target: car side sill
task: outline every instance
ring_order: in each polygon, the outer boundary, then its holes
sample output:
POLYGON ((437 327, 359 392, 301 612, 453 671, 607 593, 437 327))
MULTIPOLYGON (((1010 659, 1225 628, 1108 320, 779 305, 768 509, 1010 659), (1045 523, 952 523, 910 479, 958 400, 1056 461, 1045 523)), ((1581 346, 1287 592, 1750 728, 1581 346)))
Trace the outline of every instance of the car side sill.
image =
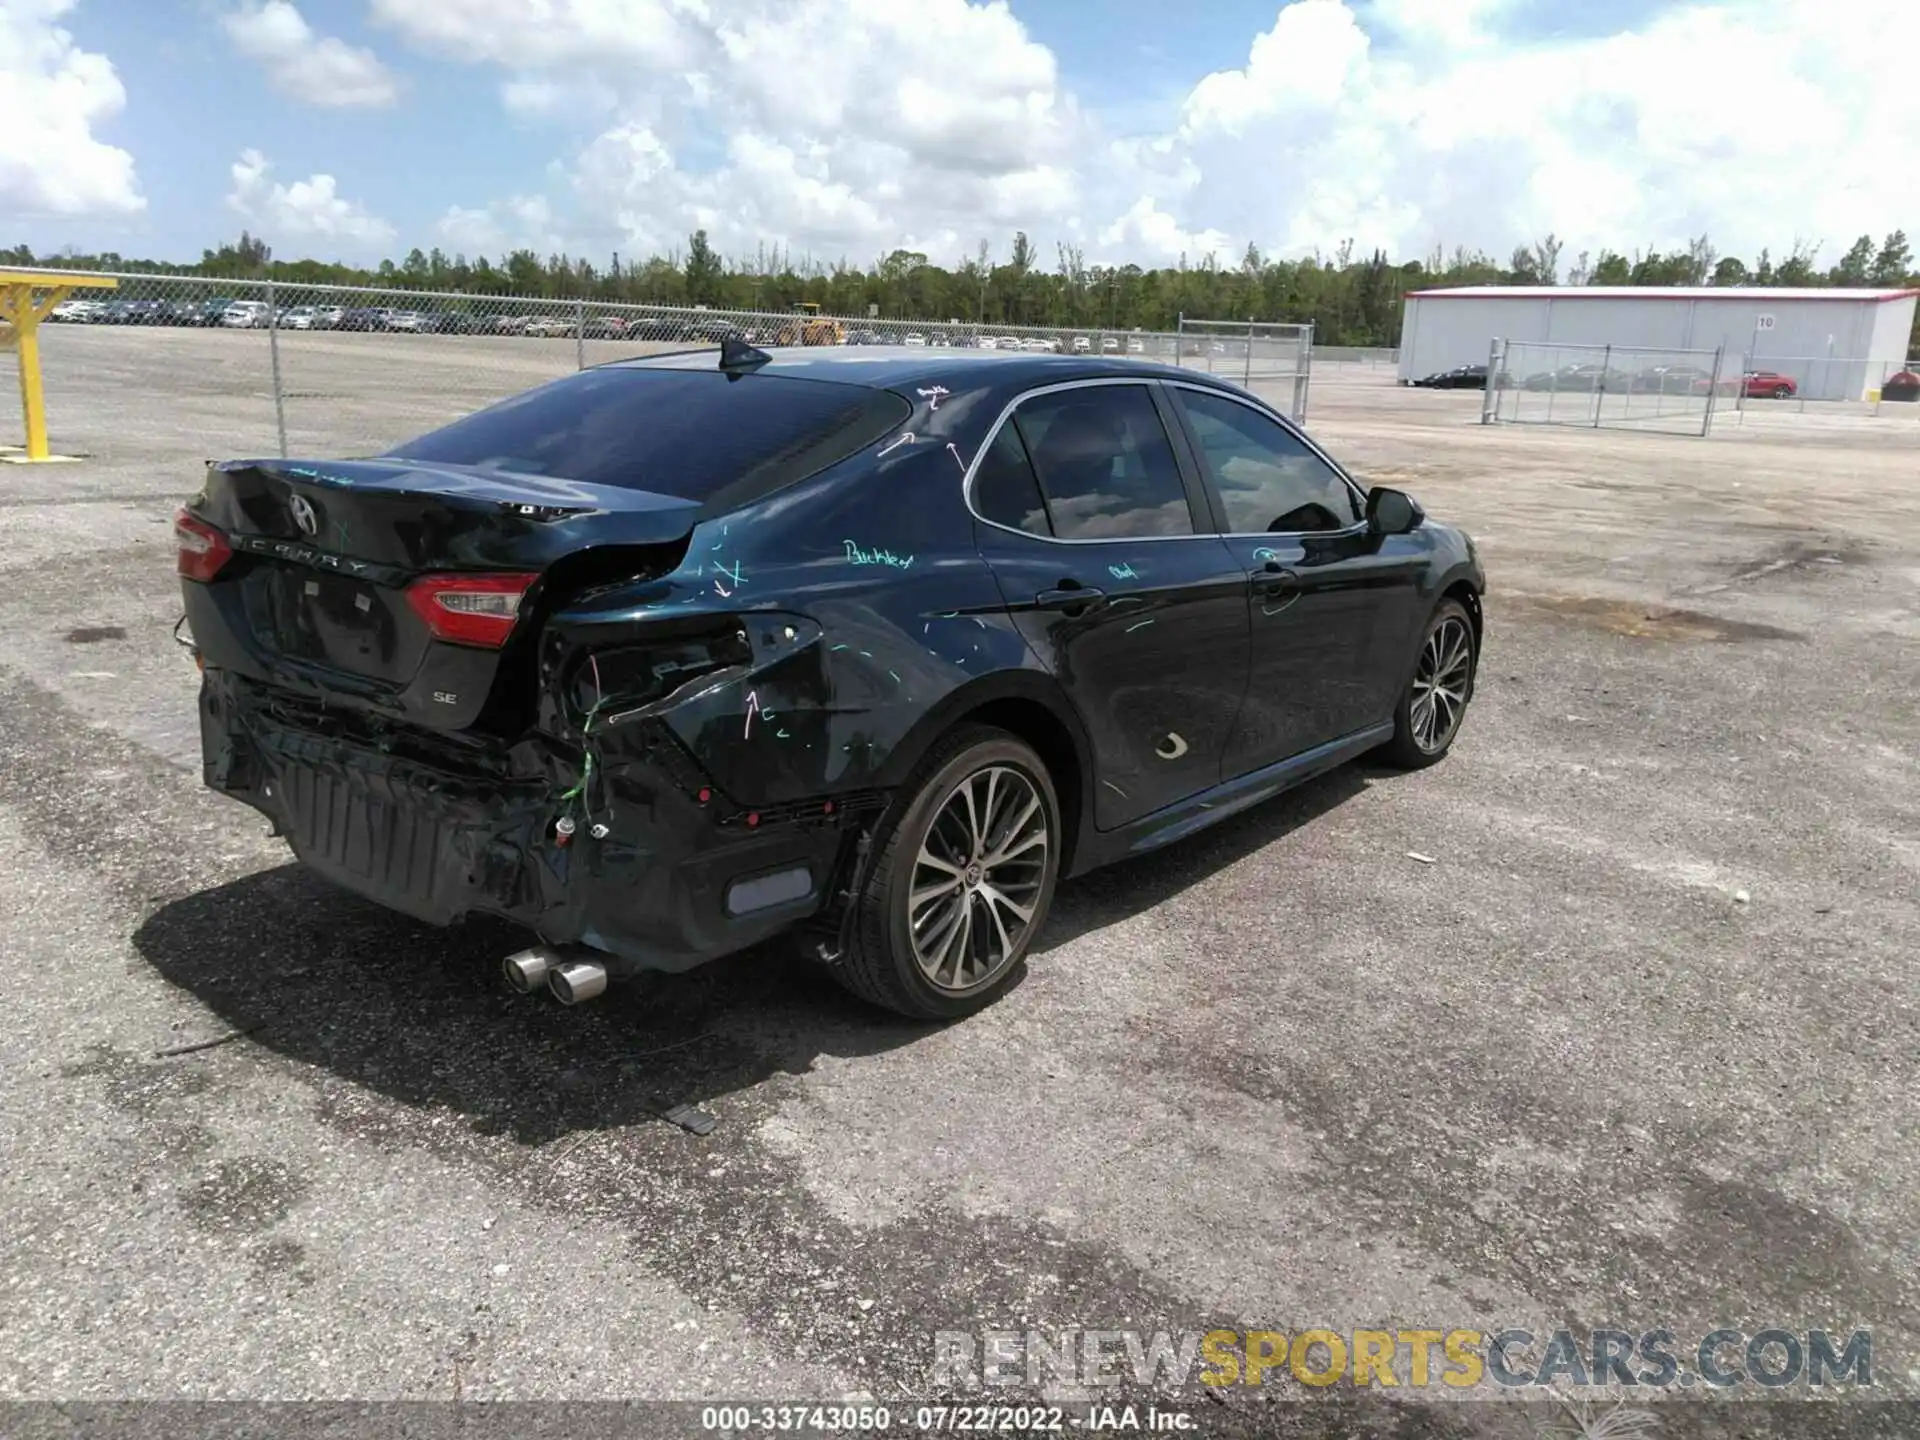
POLYGON ((1075 865, 1075 873, 1151 851, 1191 835, 1346 762, 1390 740, 1395 728, 1389 719, 1223 783, 1110 832, 1098 835, 1087 863, 1075 865))

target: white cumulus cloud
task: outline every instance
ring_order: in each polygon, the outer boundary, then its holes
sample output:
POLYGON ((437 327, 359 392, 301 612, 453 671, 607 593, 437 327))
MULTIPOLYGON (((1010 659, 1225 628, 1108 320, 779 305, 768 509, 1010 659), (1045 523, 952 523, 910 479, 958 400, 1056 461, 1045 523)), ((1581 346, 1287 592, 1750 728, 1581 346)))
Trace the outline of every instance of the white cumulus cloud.
POLYGON ((112 64, 104 55, 77 48, 70 33, 54 23, 72 8, 73 0, 5 0, 0 5, 0 216, 69 216, 127 214, 145 209, 131 153, 97 139, 93 128, 119 113, 127 97, 112 64))
POLYGON ((317 35, 291 0, 260 0, 223 16, 223 25, 238 51, 261 66, 278 89, 308 103, 330 107, 379 107, 392 104, 398 96, 398 83, 389 68, 368 49, 351 46, 337 37, 317 35))
MULTIPOLYGON (((370 0, 374 19, 407 46, 492 72, 508 110, 551 127, 564 184, 550 225, 580 249, 667 250, 698 226, 731 255, 772 243, 828 259, 918 248, 950 263, 988 237, 1002 256, 1012 230, 1025 229, 1047 258, 1060 240, 1105 261, 1236 260, 1248 242, 1287 255, 1353 244, 1416 258, 1436 244, 1480 246, 1498 255, 1553 230, 1571 258, 1582 248, 1676 247, 1705 230, 1723 250, 1752 257, 1758 249, 1920 225, 1920 127, 1898 6, 1852 8, 1844 25, 1819 5, 1757 7, 1688 0, 1603 36, 1545 36, 1515 29, 1534 12, 1519 0, 1291 0, 1276 4, 1233 62, 1182 78, 1172 95, 1105 114, 1075 96, 1056 56, 1025 29, 1013 0, 390 0, 370 0)), ((478 212, 503 235, 513 227, 485 205, 478 212)), ((444 224, 479 225, 463 210, 444 224)))
POLYGON ((1490 40, 1495 22, 1515 7, 1515 0, 1363 0, 1359 13, 1371 28, 1375 27, 1413 45, 1455 48, 1490 40))
POLYGON ((1920 145, 1920 108, 1909 105, 1895 17, 1861 11, 1840 27, 1818 7, 1681 6, 1608 37, 1519 42, 1499 40, 1502 0, 1375 0, 1370 8, 1337 0, 1294 0, 1249 45, 1245 64, 1198 80, 1159 155, 1198 174, 1175 218, 1280 250, 1330 249, 1344 239, 1406 257, 1437 243, 1480 245, 1502 258, 1514 245, 1552 230, 1576 248, 1675 248, 1704 230, 1725 251, 1782 250, 1797 236, 1844 244, 1860 232, 1884 233, 1920 218, 1920 167, 1885 162, 1920 145), (1379 45, 1367 22, 1384 38, 1423 42, 1379 45))
POLYGON ((272 163, 257 149, 245 149, 231 168, 232 188, 226 199, 229 207, 262 231, 262 237, 272 244, 282 240, 329 241, 365 254, 393 242, 397 236, 393 226, 338 194, 335 176, 320 173, 287 185, 271 179, 272 163))
POLYGON ((427 51, 463 61, 493 63, 527 71, 573 72, 639 67, 663 74, 683 65, 698 52, 702 34, 708 30, 706 0, 443 0, 370 0, 372 17, 427 51))
POLYGON ((575 199, 570 226, 578 238, 644 252, 683 244, 690 229, 706 227, 721 250, 743 254, 768 241, 821 256, 869 258, 901 246, 943 253, 1022 226, 1065 232, 1080 196, 1076 152, 1098 140, 1059 80, 1055 58, 1004 5, 928 0, 912 7, 871 0, 556 0, 535 8, 509 0, 373 0, 375 19, 428 52, 499 68, 510 109, 581 125, 569 155, 575 199))
POLYGON ((566 240, 557 232, 551 202, 541 195, 520 195, 479 207, 450 206, 437 223, 436 230, 441 241, 456 252, 489 256, 526 248, 544 256, 567 249, 566 240))

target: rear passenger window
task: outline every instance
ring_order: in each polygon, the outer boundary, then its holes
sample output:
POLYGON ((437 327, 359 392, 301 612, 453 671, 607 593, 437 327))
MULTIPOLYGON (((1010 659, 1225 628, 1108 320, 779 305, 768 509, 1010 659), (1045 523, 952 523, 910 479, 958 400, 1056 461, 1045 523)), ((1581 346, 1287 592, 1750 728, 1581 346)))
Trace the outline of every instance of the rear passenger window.
POLYGON ((973 500, 977 513, 985 520, 1040 536, 1051 536, 1053 532, 1040 488, 1018 429, 1011 423, 1001 426, 974 476, 973 500))
POLYGON ((1193 534, 1194 526, 1178 463, 1149 391, 1142 385, 1099 385, 1046 394, 1020 404, 1014 416, 1043 492, 1055 536, 1062 539, 1106 539, 1193 534))

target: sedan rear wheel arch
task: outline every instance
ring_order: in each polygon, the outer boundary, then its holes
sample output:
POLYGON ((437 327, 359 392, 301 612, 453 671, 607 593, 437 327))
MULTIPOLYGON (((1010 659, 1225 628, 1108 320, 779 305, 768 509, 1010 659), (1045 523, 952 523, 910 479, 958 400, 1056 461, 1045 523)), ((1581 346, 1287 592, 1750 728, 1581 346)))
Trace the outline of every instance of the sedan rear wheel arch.
POLYGON ((1002 729, 970 723, 956 727, 936 744, 899 794, 874 839, 876 857, 858 886, 847 945, 830 969, 837 980, 858 996, 906 1017, 927 1020, 956 1020, 987 1006, 1017 982, 1032 941, 1043 926, 1061 870, 1061 811, 1049 768, 1032 746, 1002 729))

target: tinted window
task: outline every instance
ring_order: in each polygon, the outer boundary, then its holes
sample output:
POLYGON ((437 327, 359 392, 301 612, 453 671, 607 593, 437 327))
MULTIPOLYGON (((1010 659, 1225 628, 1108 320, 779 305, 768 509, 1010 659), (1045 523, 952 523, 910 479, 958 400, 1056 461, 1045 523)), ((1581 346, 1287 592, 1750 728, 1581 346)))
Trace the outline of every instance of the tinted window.
POLYGON ((1194 530, 1185 490, 1171 445, 1148 390, 1139 384, 1087 387, 1041 396, 1021 404, 1014 416, 1040 481, 1056 536, 1063 539, 1095 539, 1192 534, 1194 530))
POLYGON ((973 503, 980 516, 996 523, 1038 535, 1051 536, 1053 532, 1035 473, 1016 425, 1002 425, 976 471, 973 482, 973 503))
POLYGON ((1224 503, 1230 533, 1292 532, 1346 529, 1360 518, 1352 491, 1338 474, 1287 428, 1250 407, 1219 396, 1179 388, 1175 393, 1191 424, 1208 469, 1224 503))
POLYGON ((760 374, 730 378, 718 371, 630 368, 586 370, 475 413, 390 452, 394 457, 496 468, 666 494, 726 509, 808 476, 876 441, 907 419, 911 406, 900 396, 867 387, 760 374))

